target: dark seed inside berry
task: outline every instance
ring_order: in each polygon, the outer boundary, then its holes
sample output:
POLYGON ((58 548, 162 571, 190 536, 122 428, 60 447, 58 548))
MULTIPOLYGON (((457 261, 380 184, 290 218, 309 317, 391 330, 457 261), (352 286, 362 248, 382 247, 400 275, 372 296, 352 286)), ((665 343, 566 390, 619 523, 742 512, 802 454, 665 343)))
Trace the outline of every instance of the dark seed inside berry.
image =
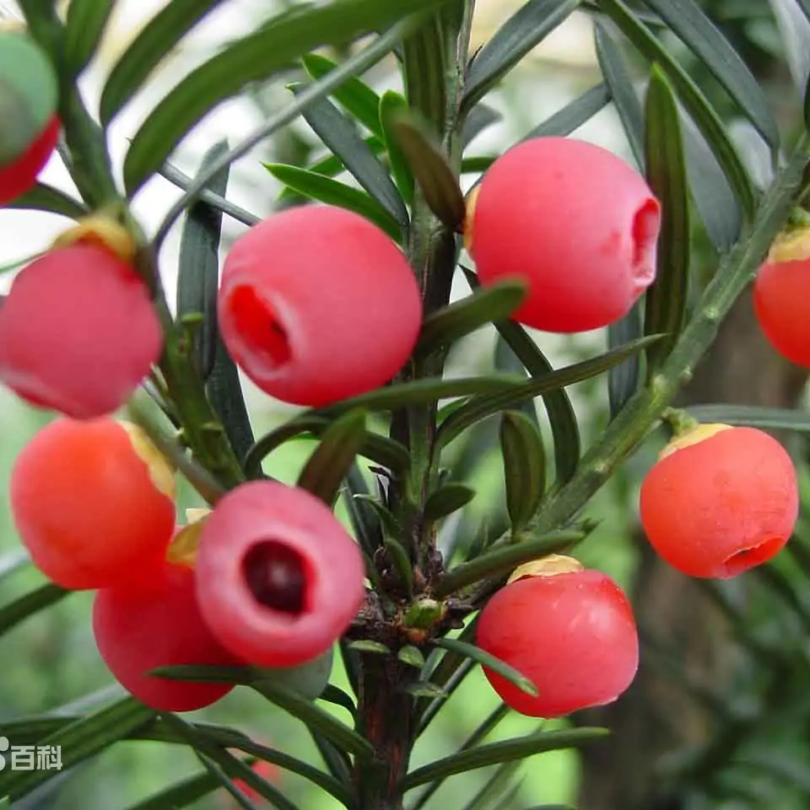
POLYGON ((306 582, 304 561, 300 555, 288 546, 274 541, 264 541, 252 547, 243 560, 243 572, 248 586, 256 599, 260 604, 273 610, 296 615, 304 612, 306 582))

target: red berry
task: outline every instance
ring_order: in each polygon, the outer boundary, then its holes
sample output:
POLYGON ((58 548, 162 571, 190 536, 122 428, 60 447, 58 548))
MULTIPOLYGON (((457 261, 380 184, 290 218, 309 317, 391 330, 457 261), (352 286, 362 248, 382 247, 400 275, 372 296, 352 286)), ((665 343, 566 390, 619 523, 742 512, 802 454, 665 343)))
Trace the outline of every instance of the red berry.
POLYGON ((9 164, 0 166, 0 205, 4 205, 14 200, 33 186, 39 174, 51 157, 56 147, 61 127, 59 119, 54 115, 45 128, 21 156, 9 164))
POLYGON ((670 443, 644 479, 640 494, 640 518, 648 539, 658 553, 675 568, 690 576, 706 578, 730 578, 770 559, 780 551, 792 533, 798 514, 798 489, 796 472, 790 457, 781 444, 767 434, 754 428, 723 425, 702 425, 670 443))
POLYGON ((422 310, 419 288, 409 264, 400 249, 378 228, 354 213, 330 206, 309 206, 288 210, 264 220, 237 241, 224 262, 218 305, 219 322, 225 344, 236 362, 263 391, 283 401, 306 406, 321 406, 380 387, 393 377, 408 359, 420 331, 422 310))
POLYGON ((111 413, 123 404, 146 376, 159 357, 162 347, 162 331, 146 287, 132 268, 109 250, 97 244, 76 244, 49 252, 26 267, 18 274, 0 311, 0 380, 31 404, 57 410, 75 419, 87 419, 111 413))
POLYGON ((241 663, 218 643, 203 620, 197 604, 193 570, 186 566, 165 564, 155 569, 148 583, 128 584, 104 588, 98 591, 93 606, 93 630, 99 651, 110 671, 123 687, 148 706, 161 711, 191 711, 210 705, 232 690, 232 684, 187 682, 153 676, 148 673, 161 667, 184 665, 235 666, 241 663))
POLYGON ((529 326, 551 332, 572 333, 603 327, 621 319, 655 278, 661 207, 642 176, 613 154, 597 146, 567 138, 550 137, 528 140, 509 150, 491 166, 469 204, 465 238, 481 282, 485 286, 509 278, 523 278, 528 284, 527 298, 511 317, 529 326))
POLYGON ((607 704, 617 699, 631 684, 638 666, 638 637, 631 606, 621 589, 606 574, 569 565, 568 572, 527 576, 509 584, 495 594, 480 613, 476 630, 477 643, 482 649, 515 668, 536 685, 537 696, 529 695, 492 670, 484 667, 484 673, 495 690, 508 706, 524 715, 548 718, 562 716, 589 707, 607 704))
POLYGON ((300 665, 326 652, 352 621, 364 598, 364 564, 359 548, 323 502, 304 490, 265 480, 244 484, 223 497, 205 521, 197 554, 197 584, 201 611, 220 642, 250 664, 265 667, 286 667, 300 665))
POLYGON ((766 262, 761 266, 754 285, 754 307, 759 324, 765 336, 777 351, 788 360, 801 366, 810 367, 810 294, 810 228, 781 236, 775 243, 766 262))
POLYGON ((171 469, 140 430, 108 418, 78 422, 61 417, 41 430, 18 456, 11 473, 10 504, 16 527, 35 564, 53 581, 69 589, 95 589, 141 576, 160 560, 170 541, 175 525, 174 482, 171 469))

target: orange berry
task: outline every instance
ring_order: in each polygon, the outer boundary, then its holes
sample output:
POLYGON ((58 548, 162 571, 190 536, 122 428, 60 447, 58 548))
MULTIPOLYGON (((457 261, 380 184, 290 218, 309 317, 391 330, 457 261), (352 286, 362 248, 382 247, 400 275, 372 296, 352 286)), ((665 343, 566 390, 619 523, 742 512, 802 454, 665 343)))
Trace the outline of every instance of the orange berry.
POLYGON ((730 578, 768 560, 779 552, 792 533, 798 514, 798 490, 796 472, 790 457, 781 444, 764 432, 754 428, 723 425, 702 425, 671 442, 643 481, 640 494, 640 517, 648 539, 658 553, 675 568, 690 576, 708 578, 730 578))
POLYGON ((35 564, 53 581, 69 589, 95 589, 144 576, 164 557, 175 527, 174 484, 172 469, 137 427, 106 418, 80 422, 60 417, 38 433, 17 458, 11 475, 10 502, 16 527, 35 564))

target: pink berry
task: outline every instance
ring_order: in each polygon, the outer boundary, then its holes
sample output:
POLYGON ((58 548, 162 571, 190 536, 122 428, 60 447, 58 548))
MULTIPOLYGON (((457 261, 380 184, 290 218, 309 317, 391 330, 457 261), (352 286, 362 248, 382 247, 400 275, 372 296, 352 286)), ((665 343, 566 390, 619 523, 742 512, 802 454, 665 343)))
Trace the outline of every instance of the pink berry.
POLYGON ((661 216, 660 205, 642 176, 610 152, 591 144, 567 138, 552 137, 529 140, 504 153, 489 169, 469 205, 465 237, 483 286, 508 278, 523 278, 529 285, 526 301, 513 314, 514 319, 531 327, 551 332, 568 333, 585 331, 612 324, 623 317, 655 278, 657 245, 661 216))
POLYGON ((162 350, 162 331, 147 289, 132 267, 99 244, 76 243, 68 247, 53 250, 25 267, 17 276, 0 311, 0 380, 31 404, 53 409, 76 419, 88 419, 112 413, 126 401, 157 361, 162 350))
POLYGON ((93 612, 93 629, 99 652, 113 675, 129 692, 148 706, 161 711, 191 711, 210 705, 232 690, 232 684, 187 682, 152 676, 150 672, 161 667, 184 665, 235 666, 242 663, 218 643, 201 616, 196 599, 193 569, 180 565, 166 564, 155 570, 149 582, 136 585, 114 586, 99 590, 95 598, 93 612))
POLYGON ((324 503, 305 490, 267 481, 247 482, 223 497, 204 523, 197 555, 197 591, 201 610, 212 631, 224 646, 252 665, 267 667, 287 667, 300 665, 326 652, 351 623, 364 599, 364 563, 358 547, 324 503))
POLYGON ((568 572, 524 577, 507 585, 492 597, 480 614, 476 630, 476 642, 482 649, 515 668, 536 686, 538 695, 527 694, 498 673, 484 668, 485 675, 495 690, 508 706, 524 715, 548 718, 566 715, 581 709, 613 702, 626 690, 634 678, 638 664, 638 637, 632 609, 622 590, 605 573, 581 569, 568 572))
POLYGON ((417 281, 403 253, 381 230, 356 214, 333 206, 308 206, 284 211, 259 223, 237 241, 224 262, 218 305, 219 321, 223 339, 234 360, 263 391, 285 402, 318 407, 368 391, 385 384, 401 369, 413 349, 421 326, 422 306, 417 281))

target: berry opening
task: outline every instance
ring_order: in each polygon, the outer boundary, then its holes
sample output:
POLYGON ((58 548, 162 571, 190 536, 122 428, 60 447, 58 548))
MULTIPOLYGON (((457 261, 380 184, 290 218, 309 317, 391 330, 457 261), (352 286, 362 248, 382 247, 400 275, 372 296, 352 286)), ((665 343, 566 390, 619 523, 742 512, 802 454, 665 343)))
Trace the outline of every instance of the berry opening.
POLYGON ((778 536, 769 538, 753 547, 739 551, 728 558, 724 561, 717 575, 720 578, 729 578, 734 577, 758 565, 771 559, 781 548, 786 539, 778 536))
POLYGON ((302 556, 285 544, 276 541, 268 540, 254 545, 245 556, 242 565, 245 582, 258 603, 272 610, 296 616, 305 612, 308 579, 306 562, 302 556))
POLYGON ((262 358, 263 364, 269 365, 272 370, 279 370, 292 361, 292 352, 287 331, 278 315, 267 301, 260 297, 251 286, 239 286, 232 290, 228 302, 228 308, 233 321, 235 330, 240 336, 250 353, 262 358))
POLYGON ((653 198, 648 198, 637 210, 634 215, 631 228, 631 236, 633 243, 632 261, 635 280, 639 286, 646 287, 654 280, 656 272, 656 252, 661 223, 661 208, 659 202, 653 198))

